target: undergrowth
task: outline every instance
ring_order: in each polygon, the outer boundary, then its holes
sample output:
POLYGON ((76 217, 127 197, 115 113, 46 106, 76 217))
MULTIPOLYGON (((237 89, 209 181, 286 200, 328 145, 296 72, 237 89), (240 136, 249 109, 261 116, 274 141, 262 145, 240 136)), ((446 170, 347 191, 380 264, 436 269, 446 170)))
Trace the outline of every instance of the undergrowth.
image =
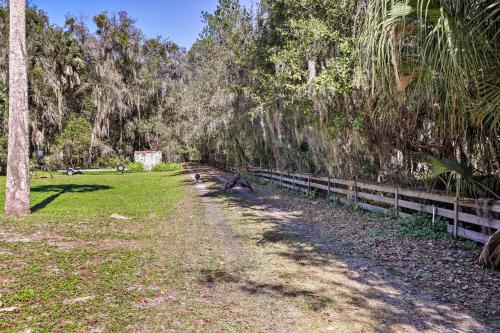
POLYGON ((439 218, 437 218, 435 223, 436 224, 432 225, 432 221, 427 215, 418 213, 414 214, 407 218, 401 218, 396 220, 395 224, 398 229, 401 233, 412 237, 416 237, 430 239, 441 239, 448 236, 446 231, 447 225, 447 221, 439 218))
POLYGON ((138 162, 126 162, 124 166, 128 169, 132 171, 133 172, 140 172, 144 171, 144 166, 142 163, 138 162))

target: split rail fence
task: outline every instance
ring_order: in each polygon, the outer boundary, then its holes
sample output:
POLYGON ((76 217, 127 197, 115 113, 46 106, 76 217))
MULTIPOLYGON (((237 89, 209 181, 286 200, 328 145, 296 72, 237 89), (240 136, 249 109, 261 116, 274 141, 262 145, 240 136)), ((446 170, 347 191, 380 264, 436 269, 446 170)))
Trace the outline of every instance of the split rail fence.
POLYGON ((272 182, 284 188, 306 193, 314 191, 343 204, 354 204, 367 211, 378 211, 386 213, 394 212, 396 216, 407 217, 414 212, 431 214, 433 223, 439 217, 446 219, 448 223, 448 232, 457 237, 461 237, 485 244, 492 233, 500 228, 500 200, 493 200, 465 198, 460 198, 443 193, 404 188, 398 186, 362 181, 356 179, 352 180, 339 179, 334 177, 259 168, 244 168, 234 167, 221 163, 212 162, 208 164, 228 172, 246 171, 255 177, 272 182))

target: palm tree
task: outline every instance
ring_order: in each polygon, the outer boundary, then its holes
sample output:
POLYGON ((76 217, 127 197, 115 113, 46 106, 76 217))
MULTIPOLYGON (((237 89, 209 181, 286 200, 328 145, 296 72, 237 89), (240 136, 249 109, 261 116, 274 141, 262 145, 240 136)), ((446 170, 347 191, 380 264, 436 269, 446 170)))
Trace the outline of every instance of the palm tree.
MULTIPOLYGON (((500 125, 500 116, 498 110, 500 103, 500 88, 497 75, 500 64, 498 30, 500 26, 500 0, 374 0, 369 2, 360 39, 361 59, 371 78, 373 90, 380 96, 418 102, 441 135, 453 141, 457 149, 461 149, 460 145, 467 144, 470 155, 482 155, 486 150, 496 151, 500 125)), ((386 106, 380 103, 380 108, 384 111, 386 106)), ((401 119, 396 119, 396 126, 401 119)))
POLYGON ((25 14, 26 4, 26 0, 10 0, 9 67, 9 118, 8 127, 9 131, 8 142, 8 151, 5 213, 10 216, 20 216, 30 214, 29 160, 29 127, 27 69, 26 28, 26 19, 25 14))

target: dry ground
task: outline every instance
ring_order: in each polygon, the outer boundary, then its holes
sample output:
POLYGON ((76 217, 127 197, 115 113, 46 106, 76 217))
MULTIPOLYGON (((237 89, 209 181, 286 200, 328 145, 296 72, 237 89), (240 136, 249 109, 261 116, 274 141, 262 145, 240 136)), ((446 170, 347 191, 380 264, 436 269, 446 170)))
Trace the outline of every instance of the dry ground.
POLYGON ((284 317, 295 317, 294 328, 309 323, 297 330, 348 332, 376 331, 383 332, 417 332, 426 331, 445 332, 493 332, 499 329, 500 277, 498 273, 483 270, 473 264, 479 249, 467 243, 456 243, 448 239, 434 240, 417 239, 391 234, 391 221, 386 218, 374 218, 368 214, 353 212, 341 207, 333 207, 319 200, 311 200, 284 192, 273 187, 257 186, 256 195, 244 190, 233 191, 231 195, 221 194, 219 184, 231 176, 208 168, 203 168, 198 171, 211 178, 202 186, 210 188, 203 193, 224 212, 230 231, 235 233, 241 243, 259 259, 256 270, 250 271, 240 288, 253 294, 264 294, 291 301, 295 308, 289 309, 294 315, 284 317), (470 276, 474 277, 474 281, 459 281, 470 276), (397 243, 405 244, 409 242, 413 245, 405 248, 397 243), (466 270, 471 270, 473 274, 467 274, 466 270))

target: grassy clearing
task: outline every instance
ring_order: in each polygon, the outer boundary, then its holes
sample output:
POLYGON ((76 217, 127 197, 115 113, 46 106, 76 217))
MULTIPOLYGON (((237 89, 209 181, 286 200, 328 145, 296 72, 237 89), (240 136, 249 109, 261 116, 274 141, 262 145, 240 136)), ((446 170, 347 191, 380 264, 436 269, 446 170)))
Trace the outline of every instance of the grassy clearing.
MULTIPOLYGON (((142 294, 132 287, 141 283, 143 266, 151 259, 145 254, 154 234, 156 223, 174 213, 176 204, 183 198, 182 177, 171 173, 154 174, 96 175, 62 176, 34 179, 32 183, 32 193, 33 215, 24 219, 0 219, 0 251, 2 258, 0 265, 0 288, 2 307, 0 313, 0 330, 17 332, 21 329, 29 328, 39 331, 74 331, 92 328, 94 323, 107 322, 109 329, 124 327, 133 319, 133 303, 139 300, 142 294), (131 220, 112 219, 110 214, 119 214, 131 220)), ((4 188, 0 189, 0 199, 3 203, 4 188)))
POLYGON ((248 252, 234 238, 217 209, 198 200, 198 193, 179 173, 144 173, 120 175, 86 175, 74 177, 59 176, 54 179, 42 179, 34 182, 33 187, 50 186, 58 190, 44 192, 42 197, 34 190, 34 206, 51 198, 49 203, 25 220, 2 220, 0 250, 4 256, 0 269, 2 309, 16 308, 11 312, 0 312, 0 331, 18 332, 30 327, 34 332, 71 331, 118 332, 127 331, 155 332, 168 330, 213 332, 270 331, 291 330, 309 326, 309 318, 294 318, 294 314, 301 313, 294 300, 263 292, 247 278, 249 274, 262 274, 257 270, 264 262, 254 263, 253 252, 248 252), (74 188, 99 186, 99 190, 58 192, 60 187, 74 188), (133 218, 130 220, 116 220, 109 217, 114 213, 133 218), (123 195, 122 192, 134 192, 135 195, 123 195), (87 201, 86 210, 79 206, 87 201))
MULTIPOLYGON (((67 176, 33 180, 33 216, 19 220, 0 218, 0 332, 21 332, 29 327, 34 332, 152 332, 333 332, 378 331, 390 332, 447 331, 443 328, 478 332, 478 324, 458 316, 460 308, 436 307, 433 303, 409 295, 406 284, 393 282, 368 261, 359 257, 360 250, 339 239, 354 231, 359 218, 347 210, 323 210, 319 200, 310 200, 308 208, 293 205, 305 199, 286 195, 285 201, 278 192, 258 188, 258 195, 266 201, 286 202, 290 209, 274 210, 246 199, 237 193, 223 192, 222 185, 212 182, 207 176, 195 189, 193 181, 177 171, 168 172, 67 176), (111 218, 111 214, 119 214, 124 219, 111 218)), ((385 234, 378 222, 369 224, 359 237, 365 237, 368 252, 373 250, 372 241, 385 234)))
POLYGON ((284 300, 272 293, 257 293, 254 286, 247 283, 247 274, 258 273, 253 253, 241 248, 214 206, 197 198, 199 194, 190 181, 177 172, 66 176, 33 180, 33 205, 37 208, 32 216, 21 220, 0 219, 0 332, 19 332, 29 328, 34 332, 162 332, 166 331, 191 332, 293 331, 304 318, 294 318, 300 312, 288 298, 284 300), (126 220, 110 218, 112 213, 131 218, 126 220))

